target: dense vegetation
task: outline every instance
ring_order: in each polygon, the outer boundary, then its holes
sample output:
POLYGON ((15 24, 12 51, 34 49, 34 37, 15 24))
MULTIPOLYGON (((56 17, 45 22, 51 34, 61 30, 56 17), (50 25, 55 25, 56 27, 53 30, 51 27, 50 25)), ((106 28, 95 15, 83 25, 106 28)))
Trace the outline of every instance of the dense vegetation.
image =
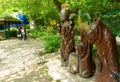
POLYGON ((0 15, 2 15, 6 13, 11 13, 16 12, 21 13, 21 10, 29 19, 30 22, 32 20, 35 24, 35 29, 30 31, 30 33, 29 35, 34 38, 41 38, 45 40, 46 42, 46 52, 49 52, 56 51, 60 44, 60 36, 58 33, 56 23, 60 21, 59 14, 61 6, 61 4, 66 3, 67 3, 70 5, 69 9, 71 10, 75 10, 78 12, 75 12, 75 19, 76 25, 80 22, 78 21, 82 19, 83 23, 85 21, 91 23, 94 16, 100 16, 102 20, 106 23, 113 32, 116 35, 120 34, 120 27, 119 29, 120 23, 120 18, 119 20, 120 14, 120 4, 119 0, 31 0, 0 0, 0 15), (49 25, 50 30, 49 33, 46 29, 49 25))
POLYGON ((107 15, 108 18, 116 18, 115 21, 117 21, 117 19, 116 17, 120 16, 120 13, 118 12, 120 8, 119 9, 120 5, 120 2, 116 1, 118 0, 99 0, 101 1, 95 0, 32 0, 34 1, 28 0, 0 0, 0 15, 5 14, 3 13, 7 13, 20 12, 21 11, 28 16, 29 20, 33 20, 35 22, 36 28, 41 28, 39 27, 40 25, 45 26, 51 22, 51 20, 54 20, 59 21, 59 12, 61 5, 61 4, 66 3, 68 3, 70 6, 71 11, 75 6, 79 11, 76 13, 77 17, 77 18, 82 17, 83 20, 86 21, 92 21, 92 18, 95 16, 99 16, 103 17, 107 15))
POLYGON ((44 50, 45 53, 54 52, 58 50, 60 46, 60 37, 59 33, 56 33, 58 31, 55 29, 53 29, 53 27, 48 31, 44 31, 46 30, 41 31, 41 29, 33 30, 30 31, 29 36, 30 37, 35 38, 39 38, 45 41, 44 43, 45 45, 45 52, 44 50), (56 32, 54 32, 55 30, 56 32))

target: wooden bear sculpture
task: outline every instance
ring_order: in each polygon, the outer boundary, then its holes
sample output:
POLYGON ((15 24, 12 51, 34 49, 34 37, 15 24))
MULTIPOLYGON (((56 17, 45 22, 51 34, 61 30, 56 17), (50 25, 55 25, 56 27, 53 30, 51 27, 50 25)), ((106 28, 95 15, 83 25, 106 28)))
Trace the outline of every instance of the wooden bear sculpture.
POLYGON ((96 65, 95 78, 95 82, 120 82, 116 80, 118 80, 119 74, 118 75, 119 71, 118 61, 117 52, 116 45, 116 41, 112 33, 108 28, 100 19, 101 18, 95 18, 90 30, 89 31, 87 34, 87 39, 90 44, 95 44, 95 45, 97 48, 97 54, 95 60, 96 65))

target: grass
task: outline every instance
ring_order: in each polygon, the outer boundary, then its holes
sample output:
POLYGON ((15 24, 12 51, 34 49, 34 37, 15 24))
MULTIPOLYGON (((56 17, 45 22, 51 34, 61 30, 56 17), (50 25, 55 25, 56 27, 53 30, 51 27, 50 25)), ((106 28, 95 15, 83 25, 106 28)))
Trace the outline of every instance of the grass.
POLYGON ((41 72, 45 78, 49 80, 51 82, 53 79, 52 78, 48 73, 48 67, 46 65, 41 68, 41 72))

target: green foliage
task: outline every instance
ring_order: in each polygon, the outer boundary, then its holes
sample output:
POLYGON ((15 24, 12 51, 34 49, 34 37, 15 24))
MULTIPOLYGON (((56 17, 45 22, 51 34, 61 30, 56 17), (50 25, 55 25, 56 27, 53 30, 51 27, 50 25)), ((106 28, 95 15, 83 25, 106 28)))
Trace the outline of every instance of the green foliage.
POLYGON ((36 29, 30 30, 28 36, 32 38, 40 38, 44 36, 47 36, 49 34, 45 32, 46 30, 44 26, 38 25, 36 29))
POLYGON ((4 37, 0 36, 0 41, 5 39, 4 38, 4 37))
POLYGON ((8 13, 9 12, 10 13, 12 8, 13 8, 14 1, 15 2, 17 1, 15 0, 3 0, 5 1, 1 0, 0 1, 0 5, 1 3, 0 8, 0 15, 1 15, 6 12, 8 13))
POLYGON ((80 35, 76 35, 78 36, 75 36, 75 45, 78 45, 80 43, 80 39, 81 39, 80 35))
POLYGON ((60 36, 58 35, 50 35, 52 36, 47 36, 45 40, 45 45, 46 43, 45 48, 45 52, 47 53, 54 52, 58 50, 59 47, 60 49, 60 36))
POLYGON ((114 14, 110 15, 112 14, 108 15, 104 15, 103 14, 102 19, 107 26, 108 26, 115 36, 119 35, 120 33, 120 18, 119 20, 120 16, 120 13, 115 13, 117 14, 114 14))
POLYGON ((49 34, 45 32, 43 32, 39 30, 30 30, 30 33, 28 35, 29 37, 34 38, 41 38, 45 36, 48 36, 49 34))
POLYGON ((95 45, 93 45, 92 50, 92 56, 94 59, 97 53, 97 50, 95 45))
POLYGON ((58 35, 54 35, 51 33, 43 32, 39 32, 35 31, 37 32, 33 33, 32 38, 38 38, 38 37, 44 40, 45 42, 45 52, 47 53, 54 52, 58 50, 60 46, 60 36, 58 35))
POLYGON ((58 32, 57 27, 55 26, 51 26, 48 32, 53 34, 57 34, 58 32))
MULTIPOLYGON (((55 27, 51 27, 50 31, 48 33, 46 30, 42 29, 30 30, 30 31, 29 35, 28 33, 29 37, 34 38, 40 38, 45 41, 45 53, 48 53, 53 52, 58 50, 60 46, 60 35, 56 33, 58 32, 55 30, 55 27)), ((44 28, 43 26, 42 28, 44 28)))
MULTIPOLYGON (((18 11, 18 12, 21 11, 29 17, 29 19, 31 19, 35 21, 35 25, 40 25, 44 26, 48 24, 50 21, 51 20, 55 20, 59 21, 60 20, 59 16, 59 12, 56 7, 57 4, 54 3, 54 1, 57 1, 62 4, 64 3, 68 3, 70 5, 69 7, 71 11, 74 7, 76 7, 77 6, 81 12, 83 14, 81 15, 83 19, 87 21, 91 21, 93 17, 97 15, 97 16, 101 16, 102 14, 100 13, 113 10, 118 9, 119 9, 120 3, 112 0, 99 0, 101 1, 95 0, 32 0, 34 1, 28 0, 1 0, 0 3, 1 3, 0 8, 0 14, 2 14, 6 12, 7 13, 9 12, 10 13, 18 11), (88 20, 89 17, 90 17, 92 18, 88 20)), ((80 15, 78 12, 78 16, 80 15)))
POLYGON ((17 29, 13 27, 12 28, 11 26, 10 31, 16 31, 17 29))
POLYGON ((26 29, 30 29, 30 25, 28 23, 26 26, 26 29))

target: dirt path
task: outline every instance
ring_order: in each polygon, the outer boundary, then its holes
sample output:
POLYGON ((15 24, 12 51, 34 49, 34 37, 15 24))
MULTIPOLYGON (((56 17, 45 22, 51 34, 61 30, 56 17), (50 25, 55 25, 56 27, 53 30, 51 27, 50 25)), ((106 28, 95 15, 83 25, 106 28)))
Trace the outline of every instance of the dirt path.
POLYGON ((28 41, 24 41, 16 39, 12 39, 8 40, 0 41, 0 82, 94 82, 94 77, 86 79, 82 78, 77 74, 70 74, 65 67, 61 67, 60 60, 60 55, 59 51, 55 53, 47 54, 42 55, 41 52, 44 48, 43 43, 41 40, 37 39, 29 39, 28 41))
POLYGON ((43 78, 47 72, 47 69, 44 64, 44 61, 47 61, 43 59, 45 58, 43 57, 42 56, 41 58, 40 53, 43 49, 42 41, 38 40, 40 39, 33 40, 35 39, 29 39, 28 41, 24 41, 16 39, 12 39, 8 40, 0 41, 0 82, 49 82, 50 79, 47 77, 43 78), (42 60, 42 64, 41 62, 42 60))

